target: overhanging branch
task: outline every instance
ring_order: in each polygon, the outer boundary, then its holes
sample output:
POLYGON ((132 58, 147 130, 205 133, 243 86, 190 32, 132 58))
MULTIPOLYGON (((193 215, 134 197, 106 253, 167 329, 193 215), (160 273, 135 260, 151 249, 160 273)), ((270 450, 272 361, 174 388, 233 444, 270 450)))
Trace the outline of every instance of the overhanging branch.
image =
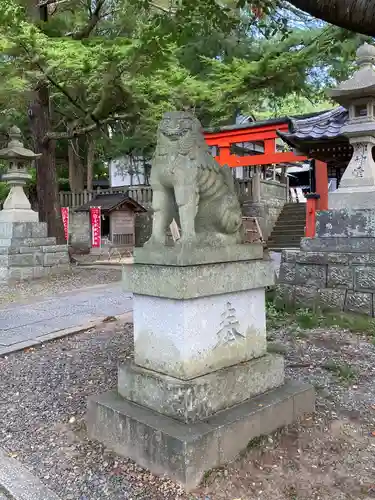
POLYGON ((357 32, 364 35, 375 36, 375 0, 288 0, 290 4, 319 19, 348 30, 357 32))
POLYGON ((122 114, 120 115, 116 115, 84 127, 73 127, 70 131, 66 132, 48 132, 45 136, 43 142, 47 142, 50 140, 56 140, 63 139, 67 140, 75 138, 79 136, 87 134, 105 125, 118 121, 122 121, 126 120, 130 118, 134 118, 134 115, 126 114, 122 114))
POLYGON ((105 3, 105 0, 98 0, 95 9, 90 16, 87 25, 80 30, 72 33, 72 38, 75 40, 82 40, 89 37, 89 36, 94 29, 98 23, 100 19, 100 14, 103 7, 105 3))

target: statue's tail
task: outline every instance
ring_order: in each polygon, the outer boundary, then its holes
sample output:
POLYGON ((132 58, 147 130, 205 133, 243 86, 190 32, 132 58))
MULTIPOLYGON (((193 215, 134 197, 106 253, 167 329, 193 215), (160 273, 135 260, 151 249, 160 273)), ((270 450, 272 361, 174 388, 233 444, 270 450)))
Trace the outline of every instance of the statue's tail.
POLYGON ((240 206, 238 200, 234 194, 228 194, 225 198, 220 206, 220 218, 224 234, 234 234, 237 232, 242 235, 243 231, 243 224, 241 211, 240 206))

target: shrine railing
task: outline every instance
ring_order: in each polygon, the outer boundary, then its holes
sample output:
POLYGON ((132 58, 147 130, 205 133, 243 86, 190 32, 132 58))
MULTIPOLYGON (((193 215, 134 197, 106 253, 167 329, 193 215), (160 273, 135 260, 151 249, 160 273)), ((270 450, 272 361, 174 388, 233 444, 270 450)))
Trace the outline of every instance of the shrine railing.
MULTIPOLYGON (((131 186, 127 187, 103 189, 98 189, 90 191, 86 190, 77 192, 63 191, 59 192, 60 200, 60 205, 63 207, 76 208, 91 201, 96 195, 101 194, 127 193, 131 197, 146 208, 150 208, 152 203, 152 189, 148 186, 131 186)), ((248 200, 251 201, 253 196, 253 181, 251 178, 246 180, 235 179, 234 185, 241 203, 248 200)), ((275 182, 276 181, 261 180, 261 193, 266 197, 271 197, 273 196, 280 197, 280 193, 286 190, 286 185, 275 182)))
POLYGON ((84 204, 89 202, 99 194, 111 194, 120 193, 127 194, 136 201, 147 208, 152 204, 152 189, 148 187, 131 186, 133 187, 127 187, 91 190, 84 190, 76 192, 66 191, 60 191, 59 195, 60 199, 60 205, 63 207, 76 208, 84 204))

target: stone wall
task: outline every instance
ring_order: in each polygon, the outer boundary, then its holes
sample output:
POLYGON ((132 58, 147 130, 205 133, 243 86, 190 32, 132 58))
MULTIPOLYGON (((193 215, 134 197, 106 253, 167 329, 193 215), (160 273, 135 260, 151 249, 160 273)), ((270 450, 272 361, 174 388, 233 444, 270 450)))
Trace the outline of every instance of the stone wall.
POLYGON ((77 248, 84 250, 91 248, 91 229, 89 212, 76 212, 70 209, 69 218, 69 237, 71 246, 77 248))
POLYGON ((375 292, 375 213, 371 210, 339 210, 318 212, 316 230, 318 235, 314 238, 304 238, 301 243, 301 250, 287 250, 283 252, 276 294, 276 300, 278 304, 300 308, 316 308, 355 312, 374 316, 375 308, 374 300, 375 292))
POLYGON ((250 200, 243 202, 243 215, 257 217, 262 230, 264 239, 268 239, 286 201, 287 193, 285 184, 281 184, 275 181, 260 181, 260 193, 261 199, 260 203, 255 203, 250 200))

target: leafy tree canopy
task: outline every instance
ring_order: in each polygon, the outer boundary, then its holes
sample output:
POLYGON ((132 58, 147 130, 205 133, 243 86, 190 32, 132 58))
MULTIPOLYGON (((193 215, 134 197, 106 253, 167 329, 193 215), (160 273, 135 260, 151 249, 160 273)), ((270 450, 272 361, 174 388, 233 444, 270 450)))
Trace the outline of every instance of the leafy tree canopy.
POLYGON ((187 106, 193 107, 205 125, 231 123, 235 112, 250 113, 257 118, 304 111, 305 107, 328 106, 323 94, 323 89, 348 73, 355 50, 364 38, 347 31, 317 21, 284 3, 262 0, 258 2, 201 0, 97 0, 93 2, 78 0, 45 0, 48 19, 40 20, 37 8, 28 0, 0 0, 0 110, 3 126, 15 121, 26 130, 28 123, 26 111, 31 92, 42 82, 48 83, 54 123, 46 139, 65 139, 81 133, 98 130, 102 132, 96 139, 98 153, 107 158, 128 150, 148 151, 152 149, 157 123, 165 109, 187 106), (111 128, 111 140, 108 135, 108 124, 111 128))

